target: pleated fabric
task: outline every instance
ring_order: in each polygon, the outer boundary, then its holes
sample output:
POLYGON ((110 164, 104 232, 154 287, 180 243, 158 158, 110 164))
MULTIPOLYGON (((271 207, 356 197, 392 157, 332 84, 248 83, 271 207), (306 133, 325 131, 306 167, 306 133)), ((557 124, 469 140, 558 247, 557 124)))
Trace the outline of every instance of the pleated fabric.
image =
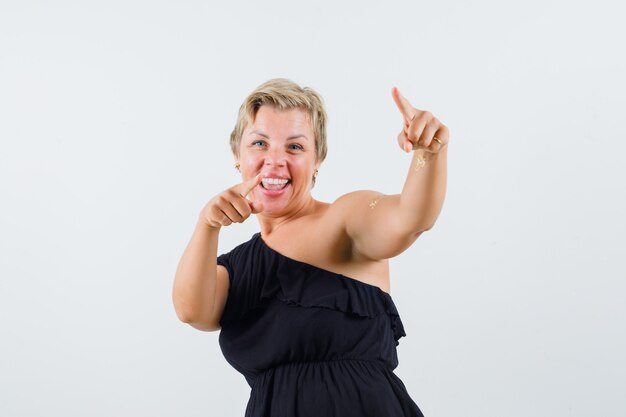
POLYGON ((245 417, 409 417, 424 417, 419 408, 409 395, 403 383, 393 371, 398 365, 397 348, 400 338, 406 336, 398 311, 390 295, 378 287, 285 256, 274 250, 263 241, 259 232, 249 240, 217 258, 217 262, 228 270, 230 282, 228 298, 220 322, 219 344, 226 360, 245 377, 251 389, 245 417))

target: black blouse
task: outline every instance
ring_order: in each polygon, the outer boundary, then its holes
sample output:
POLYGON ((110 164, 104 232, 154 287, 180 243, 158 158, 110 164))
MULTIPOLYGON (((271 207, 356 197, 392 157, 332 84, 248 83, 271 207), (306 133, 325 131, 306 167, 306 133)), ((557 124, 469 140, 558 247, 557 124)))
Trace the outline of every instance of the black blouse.
POLYGON ((398 364, 396 347, 400 338, 406 335, 396 307, 390 295, 378 287, 284 256, 268 246, 257 232, 249 241, 218 257, 217 262, 228 270, 230 282, 228 297, 220 322, 219 343, 226 360, 245 377, 251 388, 251 394, 246 411, 246 417, 368 417, 423 416, 402 382, 393 372, 398 364))

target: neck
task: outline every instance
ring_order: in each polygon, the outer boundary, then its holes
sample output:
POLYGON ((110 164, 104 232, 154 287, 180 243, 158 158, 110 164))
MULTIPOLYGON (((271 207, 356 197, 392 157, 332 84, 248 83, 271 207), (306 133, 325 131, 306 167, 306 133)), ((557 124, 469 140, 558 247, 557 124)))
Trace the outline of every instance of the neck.
POLYGON ((311 197, 295 211, 283 216, 273 216, 260 213, 256 215, 260 226, 262 236, 268 237, 278 229, 289 223, 290 223, 302 217, 314 213, 317 202, 311 197))

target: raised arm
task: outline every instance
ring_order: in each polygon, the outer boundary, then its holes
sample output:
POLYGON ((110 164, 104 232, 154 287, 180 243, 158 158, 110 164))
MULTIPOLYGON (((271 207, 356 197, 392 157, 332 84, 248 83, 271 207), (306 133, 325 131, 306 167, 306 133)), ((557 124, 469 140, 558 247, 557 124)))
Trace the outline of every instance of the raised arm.
POLYGON ((371 191, 359 191, 345 195, 336 201, 345 215, 346 231, 352 242, 354 251, 363 256, 375 260, 391 258, 403 252, 425 231, 433 227, 442 209, 446 191, 448 128, 429 112, 416 109, 400 93, 396 87, 392 91, 394 100, 404 119, 404 128, 398 136, 398 143, 405 152, 414 152, 401 194, 393 195, 385 195, 371 191))

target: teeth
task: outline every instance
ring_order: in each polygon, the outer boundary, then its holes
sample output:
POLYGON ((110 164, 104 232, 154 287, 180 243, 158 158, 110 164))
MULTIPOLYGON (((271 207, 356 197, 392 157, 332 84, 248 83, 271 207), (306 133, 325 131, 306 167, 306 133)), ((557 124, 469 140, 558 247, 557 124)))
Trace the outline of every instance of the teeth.
POLYGON ((263 178, 262 181, 264 184, 283 185, 287 183, 288 181, 287 179, 267 178, 263 178))

